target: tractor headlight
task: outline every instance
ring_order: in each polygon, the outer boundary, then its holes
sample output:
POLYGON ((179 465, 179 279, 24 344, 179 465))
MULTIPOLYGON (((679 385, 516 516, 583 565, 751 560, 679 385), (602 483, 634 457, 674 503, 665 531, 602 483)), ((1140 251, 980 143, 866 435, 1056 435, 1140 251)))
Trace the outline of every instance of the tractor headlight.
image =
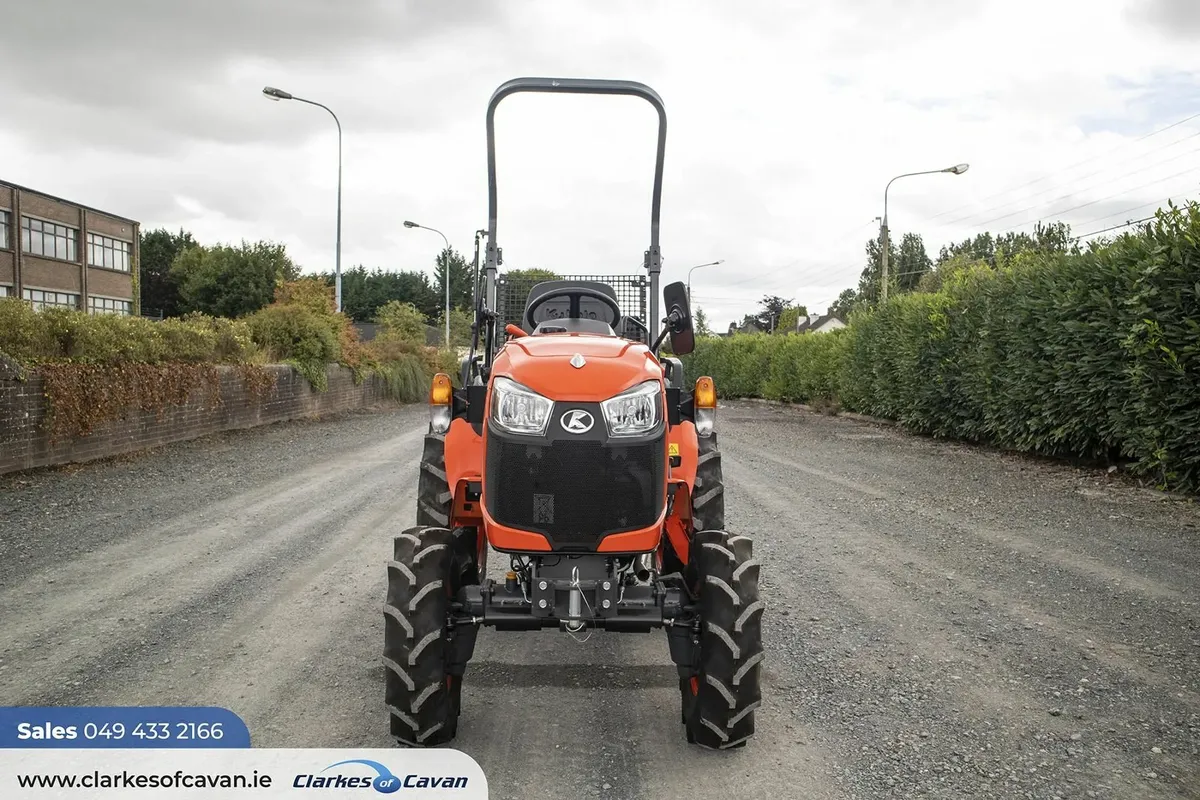
POLYGON ((661 417, 662 397, 662 389, 657 381, 651 380, 638 385, 600 404, 607 424, 609 435, 613 437, 626 437, 646 434, 657 426, 661 417))
POLYGON ((516 382, 504 377, 496 377, 493 383, 493 395, 491 405, 491 423, 504 430, 511 433, 533 435, 544 435, 547 429, 553 407, 553 401, 516 382))

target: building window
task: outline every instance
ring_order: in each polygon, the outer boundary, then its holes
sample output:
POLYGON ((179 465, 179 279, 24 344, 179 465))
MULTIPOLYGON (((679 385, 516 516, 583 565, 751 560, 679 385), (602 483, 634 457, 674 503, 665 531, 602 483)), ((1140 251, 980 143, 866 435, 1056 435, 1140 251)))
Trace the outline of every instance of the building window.
POLYGON ((89 232, 87 245, 88 265, 125 272, 130 272, 131 258, 131 243, 89 232))
POLYGON ((0 210, 0 249, 6 249, 11 246, 10 241, 11 216, 11 212, 4 210, 0 210))
POLYGON ((59 224, 22 216, 22 247, 25 252, 35 255, 69 261, 77 261, 77 251, 78 233, 76 229, 59 224))
POLYGON ((39 310, 52 307, 73 309, 78 310, 79 306, 80 295, 76 294, 32 289, 23 289, 23 298, 30 302, 35 310, 39 310))
POLYGON ((12 295, 12 287, 5 285, 0 285, 0 298, 8 297, 12 295))
POLYGON ((133 305, 131 301, 113 299, 93 296, 89 296, 88 301, 89 309, 89 313, 95 314, 100 313, 109 313, 121 315, 132 315, 133 311, 133 305))

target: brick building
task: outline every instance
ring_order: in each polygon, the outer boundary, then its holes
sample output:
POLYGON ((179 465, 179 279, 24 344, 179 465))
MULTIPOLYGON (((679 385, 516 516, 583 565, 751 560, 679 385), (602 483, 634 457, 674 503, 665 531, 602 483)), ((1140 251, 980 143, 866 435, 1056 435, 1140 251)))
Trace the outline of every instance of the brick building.
POLYGON ((135 291, 138 257, 139 227, 138 222, 0 180, 0 296, 22 297, 36 307, 67 307, 98 313, 140 314, 140 303, 135 291))

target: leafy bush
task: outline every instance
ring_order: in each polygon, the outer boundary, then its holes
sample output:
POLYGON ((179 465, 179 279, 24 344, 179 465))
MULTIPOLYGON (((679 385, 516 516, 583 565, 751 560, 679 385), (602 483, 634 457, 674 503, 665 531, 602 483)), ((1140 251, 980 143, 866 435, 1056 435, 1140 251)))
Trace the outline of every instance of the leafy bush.
POLYGON ((419 356, 410 354, 385 362, 376 368, 385 383, 387 397, 399 402, 406 403, 423 402, 427 400, 432 380, 432 376, 419 356))
POLYGON ((168 363, 245 363, 255 355, 255 347, 244 323, 196 314, 157 322, 139 317, 104 314, 92 315, 75 310, 54 308, 37 311, 20 299, 7 298, 0 301, 0 351, 26 364, 69 362, 102 365, 133 363, 155 364, 168 363))
MULTIPOLYGON (((214 337, 213 359, 221 362, 240 363, 262 360, 262 354, 256 347, 248 324, 243 320, 233 320, 221 317, 214 317, 195 312, 182 316, 182 321, 188 325, 212 333, 214 337)), ((172 318, 159 323, 175 322, 172 318)))
POLYGON ((770 348, 766 375, 762 382, 762 396, 768 399, 810 404, 823 407, 836 405, 838 400, 840 368, 848 338, 843 330, 822 334, 790 334, 779 336, 770 348))
POLYGON ((0 298, 0 352, 17 361, 27 364, 34 364, 62 357, 58 341, 46 324, 46 320, 27 303, 19 298, 0 298))
POLYGON ((425 317, 414 304, 393 300, 381 306, 374 319, 381 327, 376 338, 391 340, 397 340, 417 345, 425 345, 425 317))
POLYGON ((245 318, 255 343, 264 349, 273 362, 292 364, 318 392, 327 389, 326 365, 339 361, 340 352, 338 339, 328 323, 317 314, 303 306, 271 304, 245 318))
POLYGON ((236 318, 263 308, 271 301, 280 281, 295 280, 300 272, 288 256, 283 245, 269 242, 243 242, 239 246, 227 245, 204 246, 194 245, 186 247, 175 256, 168 273, 169 280, 178 286, 180 308, 185 311, 198 311, 221 316, 236 318))
POLYGON ((769 369, 771 349, 778 340, 765 334, 740 334, 727 338, 696 338, 694 351, 682 359, 685 366, 685 374, 693 380, 702 375, 709 375, 717 379, 718 395, 732 397, 763 397, 763 381, 769 369))

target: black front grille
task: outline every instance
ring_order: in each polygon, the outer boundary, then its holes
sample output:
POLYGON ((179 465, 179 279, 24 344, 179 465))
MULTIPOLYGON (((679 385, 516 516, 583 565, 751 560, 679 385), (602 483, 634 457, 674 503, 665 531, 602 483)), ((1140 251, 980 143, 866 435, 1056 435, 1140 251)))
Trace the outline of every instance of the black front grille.
POLYGON ((594 549, 605 535, 648 527, 655 522, 663 505, 664 449, 662 438, 630 444, 611 444, 595 439, 560 438, 551 441, 512 437, 488 432, 485 487, 488 513, 502 525, 545 534, 555 549, 594 549))

